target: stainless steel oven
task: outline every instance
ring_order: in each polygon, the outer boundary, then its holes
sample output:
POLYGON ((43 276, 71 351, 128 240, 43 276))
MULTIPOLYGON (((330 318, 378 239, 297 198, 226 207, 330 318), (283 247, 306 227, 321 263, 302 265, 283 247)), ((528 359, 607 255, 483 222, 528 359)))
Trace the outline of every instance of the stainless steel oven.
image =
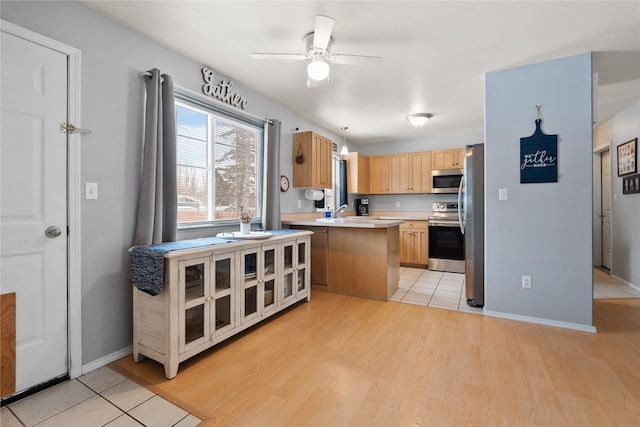
POLYGON ((460 273, 465 273, 465 253, 464 238, 460 227, 460 223, 458 215, 458 203, 433 203, 433 213, 429 218, 429 233, 428 244, 429 248, 428 269, 433 270, 460 273))

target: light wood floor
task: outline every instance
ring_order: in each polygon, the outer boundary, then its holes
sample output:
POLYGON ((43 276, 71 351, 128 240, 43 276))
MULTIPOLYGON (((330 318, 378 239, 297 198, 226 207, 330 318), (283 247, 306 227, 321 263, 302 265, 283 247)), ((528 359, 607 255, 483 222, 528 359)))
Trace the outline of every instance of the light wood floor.
POLYGON ((203 425, 238 426, 432 426, 453 425, 640 426, 640 299, 594 300, 595 324, 599 333, 593 334, 395 302, 382 302, 315 291, 311 303, 302 303, 229 341, 182 364, 176 378, 166 381, 161 364, 148 360, 135 364, 130 356, 112 363, 111 367, 204 420, 203 425))

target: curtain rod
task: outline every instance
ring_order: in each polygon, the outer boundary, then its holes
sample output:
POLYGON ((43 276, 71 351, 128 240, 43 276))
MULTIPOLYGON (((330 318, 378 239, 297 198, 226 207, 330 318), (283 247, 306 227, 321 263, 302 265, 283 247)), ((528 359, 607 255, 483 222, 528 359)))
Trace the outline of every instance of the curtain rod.
MULTIPOLYGON (((182 87, 176 85, 181 91, 185 91, 190 92, 191 96, 196 96, 208 102, 214 101, 213 102, 228 108, 228 105, 222 102, 215 99, 206 98, 198 93, 182 87)), ((252 118, 258 120, 265 122, 271 125, 275 123, 267 118, 258 116, 241 110, 238 111, 242 114, 252 118)), ((145 72, 140 72, 139 75, 141 77, 150 77, 153 75, 147 71, 145 72)))

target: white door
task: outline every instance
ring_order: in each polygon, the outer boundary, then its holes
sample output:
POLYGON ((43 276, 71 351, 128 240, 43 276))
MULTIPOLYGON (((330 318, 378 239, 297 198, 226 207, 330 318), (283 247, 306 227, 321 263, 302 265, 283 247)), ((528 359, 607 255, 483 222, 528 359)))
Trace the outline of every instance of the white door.
POLYGON ((601 155, 601 207, 602 229, 602 237, 601 241, 602 245, 602 266, 610 269, 612 260, 611 249, 611 167, 610 150, 605 150, 601 155))
POLYGON ((67 55, 6 33, 1 32, 1 109, 0 196, 1 248, 0 293, 16 292, 16 391, 21 391, 38 384, 66 374, 68 370, 67 291, 67 137, 59 131, 60 123, 67 121, 67 55), (61 232, 56 236, 56 228, 61 232))

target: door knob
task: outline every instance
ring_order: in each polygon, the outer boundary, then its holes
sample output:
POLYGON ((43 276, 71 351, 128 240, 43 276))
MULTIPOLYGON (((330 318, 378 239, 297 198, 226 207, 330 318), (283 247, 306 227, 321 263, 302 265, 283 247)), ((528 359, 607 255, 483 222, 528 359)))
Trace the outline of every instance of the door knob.
POLYGON ((50 238, 54 238, 59 237, 62 233, 60 228, 56 226, 51 226, 47 228, 45 232, 45 235, 50 238))

